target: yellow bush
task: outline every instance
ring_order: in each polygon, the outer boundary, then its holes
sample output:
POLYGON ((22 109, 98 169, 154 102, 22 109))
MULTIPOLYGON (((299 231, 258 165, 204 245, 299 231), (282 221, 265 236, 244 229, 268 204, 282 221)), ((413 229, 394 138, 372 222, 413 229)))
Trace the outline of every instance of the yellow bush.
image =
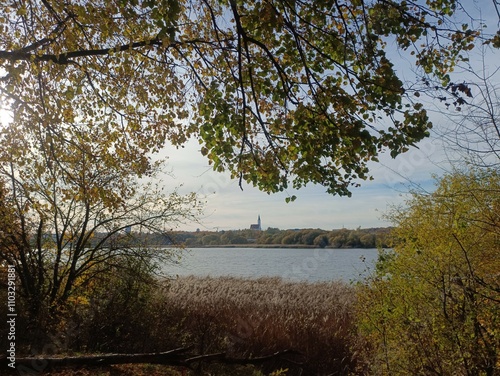
POLYGON ((358 302, 359 327, 371 347, 372 374, 409 375, 439 374, 444 375, 493 375, 500 374, 498 366, 500 350, 500 244, 500 176, 494 172, 488 171, 465 174, 455 173, 444 177, 439 183, 437 190, 431 195, 414 194, 405 210, 398 210, 391 215, 397 226, 394 232, 395 242, 394 252, 386 252, 381 255, 376 272, 361 289, 358 302))

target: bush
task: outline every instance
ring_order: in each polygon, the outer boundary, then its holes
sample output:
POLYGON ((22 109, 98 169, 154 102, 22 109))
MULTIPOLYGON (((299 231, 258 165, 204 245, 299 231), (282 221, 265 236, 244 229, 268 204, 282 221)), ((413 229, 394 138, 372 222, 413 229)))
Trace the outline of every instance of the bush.
POLYGON ((500 367, 500 228, 500 177, 495 171, 465 174, 456 173, 445 177, 440 181, 436 192, 430 195, 414 194, 405 210, 395 212, 392 217, 398 226, 394 232, 396 244, 394 253, 383 253, 377 267, 377 271, 364 287, 359 297, 359 325, 371 348, 371 373, 397 375, 419 374, 460 375, 500 375, 500 367))
POLYGON ((121 352, 126 353, 151 351, 152 347, 149 340, 151 330, 150 325, 155 291, 159 288, 155 273, 155 267, 145 260, 125 257, 105 270, 98 271, 91 284, 70 299, 65 315, 73 327, 74 334, 71 349, 76 351, 99 352, 121 352))

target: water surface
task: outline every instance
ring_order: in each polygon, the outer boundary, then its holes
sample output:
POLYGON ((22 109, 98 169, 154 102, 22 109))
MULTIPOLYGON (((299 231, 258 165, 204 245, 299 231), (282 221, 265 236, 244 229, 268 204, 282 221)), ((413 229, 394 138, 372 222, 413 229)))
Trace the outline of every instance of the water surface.
POLYGON ((288 280, 316 282, 321 281, 341 280, 348 282, 359 280, 366 276, 368 271, 372 269, 378 253, 376 249, 309 249, 299 248, 295 249, 267 248, 195 248, 183 251, 183 256, 178 265, 166 265, 164 271, 171 275, 185 276, 189 275, 202 276, 232 276, 250 278, 269 277, 281 277, 288 280))

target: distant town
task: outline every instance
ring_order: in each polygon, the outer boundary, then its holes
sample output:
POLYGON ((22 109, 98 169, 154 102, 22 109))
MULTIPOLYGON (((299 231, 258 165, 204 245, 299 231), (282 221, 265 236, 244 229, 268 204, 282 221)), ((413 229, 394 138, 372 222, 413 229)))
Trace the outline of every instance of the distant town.
POLYGON ((238 230, 204 231, 198 229, 194 232, 180 231, 172 233, 166 241, 170 244, 184 245, 190 247, 244 246, 275 247, 285 247, 356 248, 367 248, 388 247, 390 243, 390 232, 391 228, 341 229, 326 230, 314 228, 296 229, 283 229, 269 227, 263 231, 261 216, 258 215, 256 223, 250 224, 248 228, 238 230))

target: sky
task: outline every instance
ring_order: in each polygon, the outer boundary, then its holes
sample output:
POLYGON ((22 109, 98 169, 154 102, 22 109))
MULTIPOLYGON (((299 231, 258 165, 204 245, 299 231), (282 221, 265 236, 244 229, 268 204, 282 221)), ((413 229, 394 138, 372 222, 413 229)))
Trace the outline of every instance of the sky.
MULTIPOLYGON (((195 192, 206 201, 204 213, 197 222, 179 224, 178 230, 194 231, 198 229, 205 231, 213 231, 247 229, 260 215, 263 229, 270 227, 282 229, 309 228, 319 228, 323 229, 385 227, 391 224, 381 217, 393 206, 403 203, 405 195, 411 186, 419 185, 431 191, 434 184, 431 174, 440 174, 446 161, 439 138, 431 138, 423 141, 415 148, 395 159, 383 154, 380 158, 380 163, 372 163, 370 168, 374 181, 361 181, 361 188, 352 188, 352 197, 339 197, 326 193, 324 186, 310 185, 300 189, 274 194, 268 194, 246 184, 240 189, 238 180, 230 178, 229 174, 213 171, 207 160, 201 153, 197 139, 190 140, 183 149, 166 146, 158 157, 166 158, 165 171, 169 172, 159 176, 161 183, 168 191, 180 186, 179 193, 195 192), (292 195, 298 196, 294 202, 286 203, 285 199, 292 195)), ((0 121, 4 123, 9 121, 10 115, 5 109, 0 109, 0 121)))
MULTIPOLYGON (((263 228, 274 227, 282 229, 305 228, 319 228, 323 229, 384 227, 392 224, 383 217, 394 207, 403 205, 408 196, 409 189, 422 189, 428 192, 433 190, 436 183, 435 176, 441 176, 452 169, 452 163, 449 163, 451 151, 443 142, 440 134, 453 127, 453 120, 441 113, 444 108, 443 104, 428 102, 430 117, 434 127, 431 137, 422 141, 408 152, 393 159, 386 154, 380 155, 380 163, 369 164, 374 181, 361 181, 361 188, 352 188, 352 197, 340 197, 325 193, 324 187, 311 185, 296 191, 291 190, 283 193, 268 195, 251 186, 245 185, 241 191, 237 180, 231 180, 228 174, 214 172, 201 154, 196 140, 189 142, 184 149, 174 150, 167 148, 164 153, 170 157, 168 163, 177 179, 168 183, 182 182, 184 191, 194 191, 207 198, 205 213, 199 223, 183 224, 182 229, 219 230, 244 229, 255 223, 260 214, 263 228), (297 195, 297 201, 286 203, 284 199, 291 195, 297 195)), ((485 31, 498 30, 498 16, 490 0, 476 0, 470 3, 466 1, 469 14, 484 21, 490 27, 485 31)), ((481 53, 471 54, 471 65, 493 72, 500 68, 499 54, 487 55, 484 62, 481 53)), ((397 67, 399 63, 410 67, 399 71, 403 80, 414 81, 416 76, 411 67, 411 62, 394 49, 388 53, 397 67)), ((451 78, 457 82, 463 82, 470 78, 463 70, 457 69, 451 78)), ((489 82, 494 85, 498 83, 500 74, 496 74, 496 82, 489 82)))
MULTIPOLYGON (((282 229, 309 228, 319 228, 323 229, 385 227, 391 224, 382 218, 394 205, 402 204, 409 189, 419 186, 427 190, 432 190, 435 182, 431 175, 442 173, 447 164, 440 138, 434 137, 422 141, 418 146, 394 159, 384 153, 380 157, 380 163, 370 163, 370 170, 374 178, 374 181, 361 181, 361 187, 352 189, 352 197, 339 197, 326 193, 324 187, 317 185, 309 185, 301 189, 273 194, 268 194, 244 183, 242 191, 237 180, 230 178, 228 173, 215 172, 202 154, 197 140, 192 139, 182 148, 166 146, 157 158, 166 158, 165 173, 159 175, 160 184, 171 191, 178 187, 180 193, 196 192, 206 203, 204 213, 197 222, 179 224, 178 230, 194 231, 198 229, 205 231, 214 231, 247 229, 260 215, 263 229, 270 227, 282 229), (286 203, 285 199, 292 195, 298 196, 294 202, 286 203)), ((7 123, 10 117, 7 111, 0 109, 0 121, 7 123)))
MULTIPOLYGON (((361 181, 361 187, 352 189, 352 197, 340 197, 327 194, 324 187, 311 185, 297 191, 291 190, 281 193, 270 195, 248 185, 244 185, 242 191, 237 180, 230 179, 229 174, 214 172, 206 159, 201 154, 197 140, 190 140, 183 148, 177 149, 167 145, 160 155, 168 158, 166 167, 176 178, 166 175, 160 176, 163 186, 172 190, 181 184, 180 193, 197 192, 206 202, 204 213, 197 222, 181 224, 178 229, 193 231, 197 229, 211 231, 248 229, 260 214, 263 229, 270 227, 283 229, 306 228, 319 228, 323 229, 384 227, 392 224, 383 217, 395 206, 402 205, 408 196, 407 192, 412 188, 420 188, 431 192, 436 183, 433 175, 441 175, 450 168, 447 151, 437 133, 446 127, 451 120, 434 113, 431 118, 437 128, 430 138, 424 140, 408 152, 393 159, 384 153, 380 157, 380 163, 373 163, 369 165, 374 181, 361 181), (286 203, 284 199, 292 195, 298 196, 295 202, 286 203)), ((475 1, 483 15, 493 14, 487 8, 492 2, 485 0, 475 1)), ((499 67, 498 59, 490 58, 488 63, 490 72, 499 67)), ((414 80, 415 76, 409 69, 401 75, 410 80, 414 80)), ((8 114, 0 109, 0 119, 6 121, 8 114)), ((393 53, 392 59, 404 59, 399 54, 393 53)))
POLYGON ((200 223, 183 224, 180 229, 187 230, 197 229, 211 231, 246 229, 261 216, 262 228, 273 227, 283 229, 306 228, 319 228, 323 229, 385 227, 391 224, 382 217, 395 205, 402 204, 409 189, 418 185, 427 190, 432 190, 435 182, 431 175, 442 173, 446 163, 440 140, 436 138, 422 141, 418 149, 414 148, 409 152, 394 159, 382 154, 380 164, 372 163, 371 170, 375 180, 362 182, 361 188, 352 188, 352 197, 339 197, 326 193, 324 186, 310 185, 297 191, 295 190, 269 195, 249 185, 244 185, 242 190, 239 186, 238 180, 230 179, 229 174, 214 172, 205 158, 201 155, 197 141, 191 141, 182 149, 165 150, 164 153, 170 155, 167 164, 167 169, 172 171, 175 178, 164 176, 163 184, 169 188, 182 184, 180 192, 195 192, 207 199, 204 214, 200 219, 200 223), (286 203, 285 199, 290 195, 297 195, 295 202, 286 203))
MULTIPOLYGON (((430 116, 435 128, 430 137, 422 141, 408 152, 393 159, 386 154, 380 155, 380 163, 373 163, 369 165, 374 181, 361 181, 361 188, 352 188, 352 197, 340 197, 325 193, 324 187, 311 185, 299 190, 268 195, 251 186, 245 185, 241 191, 237 180, 231 180, 228 174, 214 172, 199 150, 200 148, 196 140, 192 140, 182 149, 165 148, 164 154, 169 156, 168 165, 177 179, 173 180, 167 178, 164 183, 168 186, 183 183, 182 192, 194 191, 205 197, 207 201, 205 212, 199 223, 182 224, 181 228, 187 230, 204 230, 217 231, 249 228, 251 223, 256 223, 260 214, 263 229, 270 227, 283 229, 306 228, 319 228, 323 229, 385 227, 392 224, 383 217, 394 207, 403 205, 411 189, 422 189, 428 192, 434 189, 436 182, 435 176, 441 176, 452 169, 450 162, 450 151, 443 142, 439 134, 453 127, 452 120, 441 113, 444 108, 442 104, 429 102, 430 116), (286 203, 285 198, 292 195, 298 196, 295 202, 286 203)), ((470 14, 482 19, 496 31, 498 18, 490 0, 475 0, 472 4, 473 9, 470 14)), ((487 55, 484 67, 491 73, 500 67, 497 52, 496 56, 487 55)), ((395 49, 389 54, 396 66, 400 63, 411 67, 411 63, 395 49)), ((399 72, 403 80, 414 81, 416 76, 411 68, 399 72)), ((458 69, 451 78, 458 82, 467 81, 468 75, 462 70, 458 69)), ((480 53, 471 56, 471 64, 483 68, 483 61, 480 53)))

